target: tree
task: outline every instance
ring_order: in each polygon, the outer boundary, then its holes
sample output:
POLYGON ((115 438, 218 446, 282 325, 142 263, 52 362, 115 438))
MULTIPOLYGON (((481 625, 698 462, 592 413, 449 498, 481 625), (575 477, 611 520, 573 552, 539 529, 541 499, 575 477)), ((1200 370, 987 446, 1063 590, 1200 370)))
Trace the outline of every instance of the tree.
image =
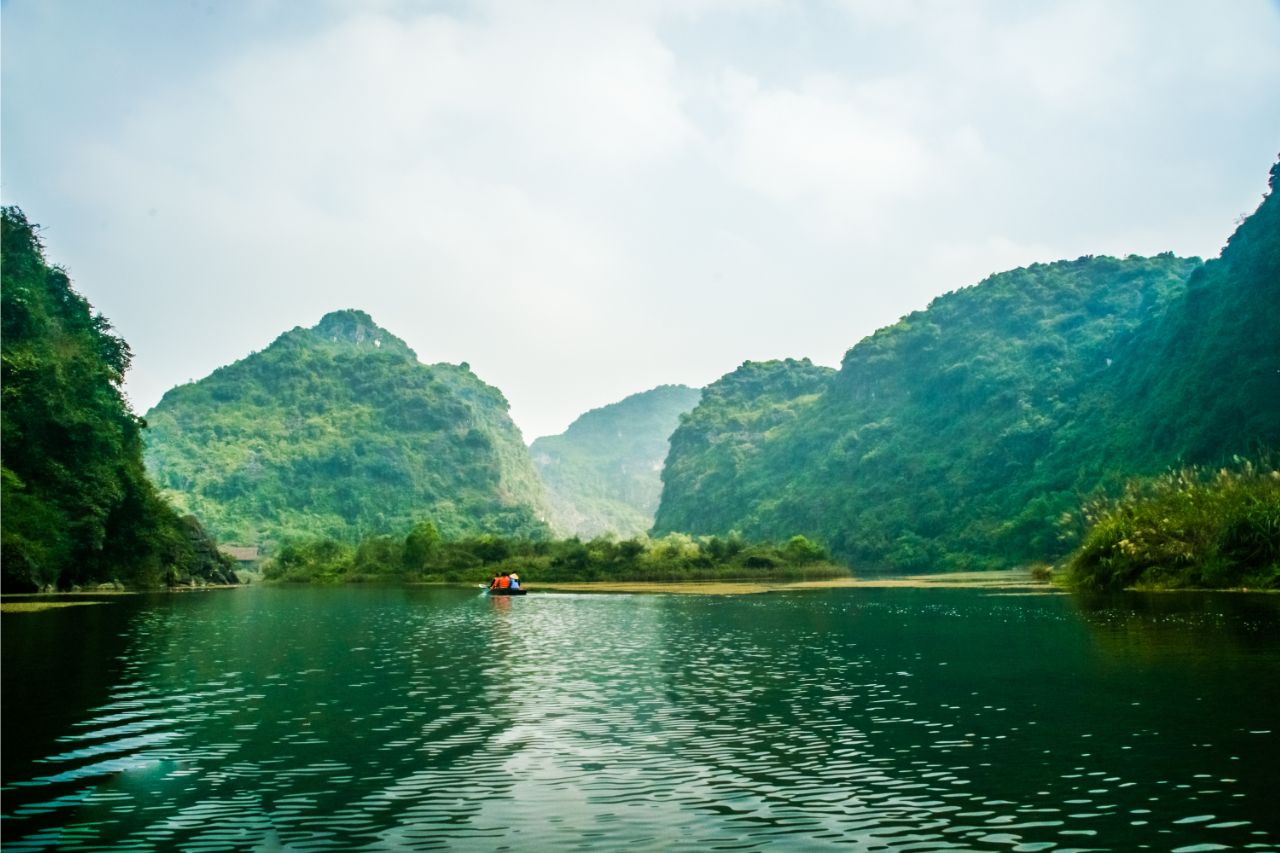
POLYGON ((18 208, 8 206, 1 211, 3 267, 0 288, 2 331, 0 379, 0 462, 4 522, 0 545, 5 592, 118 580, 134 586, 156 586, 169 578, 223 580, 225 565, 207 555, 214 548, 199 526, 184 525, 175 512, 158 497, 141 462, 143 421, 131 412, 120 390, 131 356, 127 342, 111 333, 110 323, 73 289, 65 270, 47 264, 36 230, 18 208))
POLYGON ((418 521, 404 540, 402 564, 405 569, 413 571, 422 569, 426 567, 437 550, 441 540, 440 535, 434 523, 429 520, 418 521))

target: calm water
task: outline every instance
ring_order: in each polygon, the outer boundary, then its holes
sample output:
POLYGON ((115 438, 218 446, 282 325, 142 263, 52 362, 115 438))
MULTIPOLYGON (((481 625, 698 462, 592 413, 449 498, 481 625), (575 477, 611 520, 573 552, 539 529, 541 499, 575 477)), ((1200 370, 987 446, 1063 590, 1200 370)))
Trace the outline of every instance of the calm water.
POLYGON ((975 590, 846 590, 722 598, 545 594, 491 601, 467 589, 258 589, 117 599, 109 604, 3 617, 3 839, 5 851, 48 849, 608 849, 630 844, 649 849, 1064 850, 1273 850, 1280 846, 1280 596, 1136 595, 1091 602, 1063 596, 998 596, 975 590))

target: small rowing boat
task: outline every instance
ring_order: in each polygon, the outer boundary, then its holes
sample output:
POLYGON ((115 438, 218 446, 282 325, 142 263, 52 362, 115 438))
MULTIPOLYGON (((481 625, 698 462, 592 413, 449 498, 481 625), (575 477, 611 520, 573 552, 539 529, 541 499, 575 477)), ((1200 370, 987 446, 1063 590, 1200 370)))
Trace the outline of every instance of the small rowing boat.
POLYGON ((491 596, 522 596, 528 592, 522 588, 488 588, 487 593, 491 596))

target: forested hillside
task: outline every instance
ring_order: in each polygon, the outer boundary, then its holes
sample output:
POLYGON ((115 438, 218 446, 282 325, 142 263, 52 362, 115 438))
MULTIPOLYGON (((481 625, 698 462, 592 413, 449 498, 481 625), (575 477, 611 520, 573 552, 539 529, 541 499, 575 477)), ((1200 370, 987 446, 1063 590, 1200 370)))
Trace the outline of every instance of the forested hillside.
POLYGON ((72 288, 68 275, 61 268, 49 266, 33 227, 18 208, 3 208, 2 275, 2 388, 0 470, 3 492, 2 564, 4 592, 32 591, 52 586, 62 588, 113 581, 143 587, 201 579, 220 583, 233 577, 196 520, 180 517, 156 495, 142 461, 142 423, 129 409, 119 389, 132 357, 127 343, 113 334, 109 322, 72 288))
MULTIPOLYGON (((1186 281, 1200 262, 1165 255, 1154 258, 1089 257, 1011 271, 943 297, 856 345, 848 353, 838 374, 789 406, 784 419, 770 415, 768 429, 744 429, 744 423, 776 410, 775 393, 767 392, 758 406, 745 395, 727 407, 711 391, 674 437, 657 529, 719 534, 735 528, 750 538, 781 538, 798 533, 815 538, 855 565, 912 569, 993 567, 1050 557, 1062 551, 1057 523, 1063 512, 1078 507, 1080 493, 1099 486, 1098 476, 1083 476, 1089 461, 1076 458, 1060 443, 1081 431, 1113 429, 1115 425, 1097 421, 1091 391, 1107 380, 1137 328, 1160 317, 1185 294, 1186 281), (693 437, 683 434, 705 422, 716 426, 693 437)), ((1113 470, 1124 473, 1127 460, 1116 457, 1113 470)))
POLYGON ((223 541, 274 546, 287 540, 325 536, 347 541, 408 528, 428 518, 448 537, 487 532, 536 537, 546 534, 541 487, 502 394, 473 375, 467 365, 422 365, 408 346, 360 311, 338 311, 325 316, 316 327, 287 331, 264 350, 218 370, 202 380, 172 389, 148 415, 147 464, 159 484, 176 503, 198 514, 223 541))
POLYGON ((854 346, 836 376, 804 395, 768 382, 729 398, 712 390, 737 378, 735 373, 708 388, 700 405, 674 434, 656 532, 724 533, 733 528, 752 538, 810 535, 856 565, 908 569, 996 567, 1057 558, 1073 547, 1086 525, 1077 510, 1088 496, 1181 464, 1216 466, 1237 455, 1258 456, 1280 448, 1280 224, 1272 168, 1272 192, 1231 238, 1221 257, 1202 265, 1196 259, 1087 257, 1006 272, 944 297, 854 346), (790 401, 779 418, 778 398, 790 401))
POLYGON ((1074 425, 1059 466, 1069 458, 1087 461, 1086 470, 1098 477, 1122 459, 1135 478, 1108 501, 1092 501, 1087 513, 1072 514, 1073 529, 1086 531, 1082 548, 1072 557, 1072 579, 1086 586, 1130 585, 1275 588, 1280 582, 1280 446, 1280 199, 1280 163, 1271 170, 1270 193, 1256 212, 1238 227, 1221 254, 1193 274, 1185 296, 1157 321, 1141 328, 1126 345, 1125 357, 1092 396, 1090 409, 1109 429, 1091 429, 1084 419, 1074 425))
POLYGON ((627 537, 647 532, 653 523, 662 487, 660 475, 669 447, 669 438, 680 418, 697 404, 701 392, 683 385, 665 385, 588 412, 576 419, 563 434, 539 438, 529 447, 536 469, 546 488, 552 527, 561 535, 589 538, 611 533, 627 537))
POLYGON ((818 398, 836 372, 830 368, 813 365, 810 359, 748 362, 705 388, 698 406, 684 418, 670 440, 671 449, 662 472, 664 486, 654 525, 655 533, 688 532, 723 534, 740 527, 745 505, 760 503, 781 490, 792 473, 783 466, 767 468, 758 464, 761 452, 818 398))
MULTIPOLYGON (((1155 322, 1141 327, 1130 342, 1108 385, 1101 389, 1096 405, 1112 428, 1081 436, 1103 438, 1099 455, 1116 455, 1135 462, 1135 473, 1154 472, 1176 460, 1194 464, 1218 464, 1226 454, 1252 455, 1280 449, 1280 198, 1280 165, 1271 168, 1269 192, 1256 212, 1239 225, 1220 255, 1192 274, 1185 295, 1155 322)), ((1095 442, 1083 442, 1082 452, 1094 453, 1095 442)))

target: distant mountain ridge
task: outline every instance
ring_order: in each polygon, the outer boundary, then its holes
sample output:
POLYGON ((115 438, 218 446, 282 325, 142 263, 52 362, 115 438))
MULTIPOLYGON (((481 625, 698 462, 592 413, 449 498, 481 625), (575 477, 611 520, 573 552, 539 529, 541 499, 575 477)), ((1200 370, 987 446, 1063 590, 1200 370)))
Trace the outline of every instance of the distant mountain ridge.
POLYGON ((542 490, 504 396, 462 366, 420 363, 412 349, 361 311, 349 310, 327 313, 316 326, 286 331, 264 350, 219 369, 206 378, 170 390, 148 414, 146 466, 169 499, 197 515, 223 541, 272 546, 291 539, 325 536, 349 540, 376 533, 403 534, 417 521, 430 519, 449 537, 487 532, 540 536, 547 532, 542 490))
POLYGON ((589 538, 610 533, 625 537, 643 534, 652 526, 662 487, 660 473, 669 448, 668 440, 681 418, 697 404, 701 391, 681 385, 664 385, 580 415, 561 435, 537 438, 529 448, 533 461, 546 489, 552 527, 561 535, 575 535, 589 538))

